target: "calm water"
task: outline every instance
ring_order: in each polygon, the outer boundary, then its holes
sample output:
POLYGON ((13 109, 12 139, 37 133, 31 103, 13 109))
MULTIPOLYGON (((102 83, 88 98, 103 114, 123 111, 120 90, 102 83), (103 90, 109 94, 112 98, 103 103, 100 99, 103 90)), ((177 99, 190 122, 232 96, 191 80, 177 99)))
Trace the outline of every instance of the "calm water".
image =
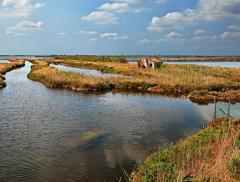
POLYGON ((240 68, 240 62, 166 62, 166 64, 191 64, 205 66, 217 67, 232 68, 240 68))
POLYGON ((3 63, 9 63, 9 61, 7 60, 0 60, 0 64, 3 63))
MULTIPOLYGON (((49 89, 39 83, 28 80, 26 76, 30 69, 30 63, 27 63, 25 67, 11 72, 6 75, 7 88, 0 90, 0 182, 11 181, 11 182, 18 181, 88 181, 117 181, 122 175, 122 169, 126 169, 129 173, 137 161, 141 161, 148 153, 150 148, 156 150, 159 145, 170 144, 201 128, 204 123, 213 116, 213 105, 204 106, 200 106, 182 98, 177 99, 166 97, 117 94, 111 93, 94 95, 90 94, 86 95, 69 91, 49 89)), ((234 108, 239 108, 239 104, 231 107, 234 108)))
POLYGON ((85 69, 73 67, 68 66, 60 65, 51 64, 50 66, 54 67, 62 71, 71 72, 78 73, 90 76, 99 77, 105 78, 116 77, 124 77, 124 75, 118 74, 104 73, 100 71, 88 69, 85 69))
MULTIPOLYGON (((177 65, 181 64, 185 65, 190 64, 204 66, 218 67, 229 68, 240 68, 240 62, 164 62, 164 64, 177 64, 177 65)), ((137 62, 127 62, 130 64, 137 64, 137 62)))

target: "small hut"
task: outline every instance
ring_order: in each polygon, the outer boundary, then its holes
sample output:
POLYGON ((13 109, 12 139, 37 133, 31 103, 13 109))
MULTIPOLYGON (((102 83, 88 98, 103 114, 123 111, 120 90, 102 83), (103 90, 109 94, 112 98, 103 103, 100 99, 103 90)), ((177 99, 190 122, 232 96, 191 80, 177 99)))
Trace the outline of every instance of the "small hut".
POLYGON ((156 68, 160 68, 163 63, 163 61, 159 58, 141 58, 138 62, 138 67, 141 68, 151 68, 155 69, 156 68))

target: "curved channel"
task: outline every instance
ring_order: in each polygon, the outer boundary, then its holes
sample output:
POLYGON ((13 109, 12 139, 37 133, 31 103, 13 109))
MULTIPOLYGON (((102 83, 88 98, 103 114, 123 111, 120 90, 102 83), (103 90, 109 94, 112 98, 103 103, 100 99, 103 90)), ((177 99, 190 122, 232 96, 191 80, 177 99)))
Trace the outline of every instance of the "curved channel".
POLYGON ((0 90, 0 181, 104 181, 115 181, 123 175, 123 169, 130 173, 137 161, 141 161, 149 153, 149 149, 156 150, 160 145, 169 144, 176 141, 185 136, 200 129, 206 121, 212 117, 213 113, 213 105, 204 106, 200 106, 189 101, 183 98, 173 98, 158 96, 150 96, 118 94, 111 93, 103 94, 83 94, 62 90, 57 90, 49 89, 39 83, 28 80, 27 75, 30 70, 31 63, 27 62, 25 67, 20 69, 9 72, 6 76, 7 88, 0 90))

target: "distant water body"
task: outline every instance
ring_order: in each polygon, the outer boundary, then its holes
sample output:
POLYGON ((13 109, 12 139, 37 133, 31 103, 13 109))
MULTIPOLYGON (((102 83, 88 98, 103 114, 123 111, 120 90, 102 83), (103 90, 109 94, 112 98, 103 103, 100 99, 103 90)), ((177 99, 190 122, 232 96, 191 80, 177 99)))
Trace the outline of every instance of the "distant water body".
POLYGON ((165 62, 165 64, 175 64, 186 65, 190 64, 204 66, 216 67, 231 68, 240 68, 240 62, 165 62))

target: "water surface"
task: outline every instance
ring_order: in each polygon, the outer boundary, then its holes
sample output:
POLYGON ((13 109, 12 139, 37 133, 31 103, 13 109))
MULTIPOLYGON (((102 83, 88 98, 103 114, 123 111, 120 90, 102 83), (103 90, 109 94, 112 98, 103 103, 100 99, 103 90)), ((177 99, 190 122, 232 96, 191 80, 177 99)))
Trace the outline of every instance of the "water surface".
POLYGON ((53 67, 54 67, 62 71, 78 73, 83 74, 89 76, 99 77, 103 78, 120 77, 124 77, 124 75, 120 74, 104 73, 103 72, 91 69, 86 69, 74 67, 61 65, 51 64, 49 65, 53 67))
MULTIPOLYGON (((169 64, 184 65, 192 65, 190 64, 194 65, 205 66, 216 67, 231 68, 240 68, 240 62, 164 62, 164 64, 169 64)), ((131 61, 127 63, 131 64, 137 64, 137 62, 131 61)))
POLYGON ((3 63, 9 63, 9 61, 7 60, 0 60, 0 64, 3 63))
POLYGON ((183 65, 190 64, 204 66, 216 67, 231 68, 240 68, 240 62, 165 62, 165 64, 181 64, 183 65))
MULTIPOLYGON (((207 121, 213 117, 214 109, 213 105, 200 106, 189 101, 183 98, 174 98, 158 96, 113 93, 101 94, 83 94, 62 90, 49 89, 39 83, 28 80, 26 76, 30 69, 30 63, 26 63, 26 67, 9 72, 6 76, 7 88, 0 90, 0 182, 11 181, 37 182, 48 181, 117 181, 123 174, 121 169, 126 169, 127 173, 132 170, 137 161, 141 161, 148 154, 150 150, 156 150, 160 145, 169 144, 178 140, 193 132, 198 131, 207 121)), ((233 105, 232 109, 239 109, 239 105, 233 105)))

